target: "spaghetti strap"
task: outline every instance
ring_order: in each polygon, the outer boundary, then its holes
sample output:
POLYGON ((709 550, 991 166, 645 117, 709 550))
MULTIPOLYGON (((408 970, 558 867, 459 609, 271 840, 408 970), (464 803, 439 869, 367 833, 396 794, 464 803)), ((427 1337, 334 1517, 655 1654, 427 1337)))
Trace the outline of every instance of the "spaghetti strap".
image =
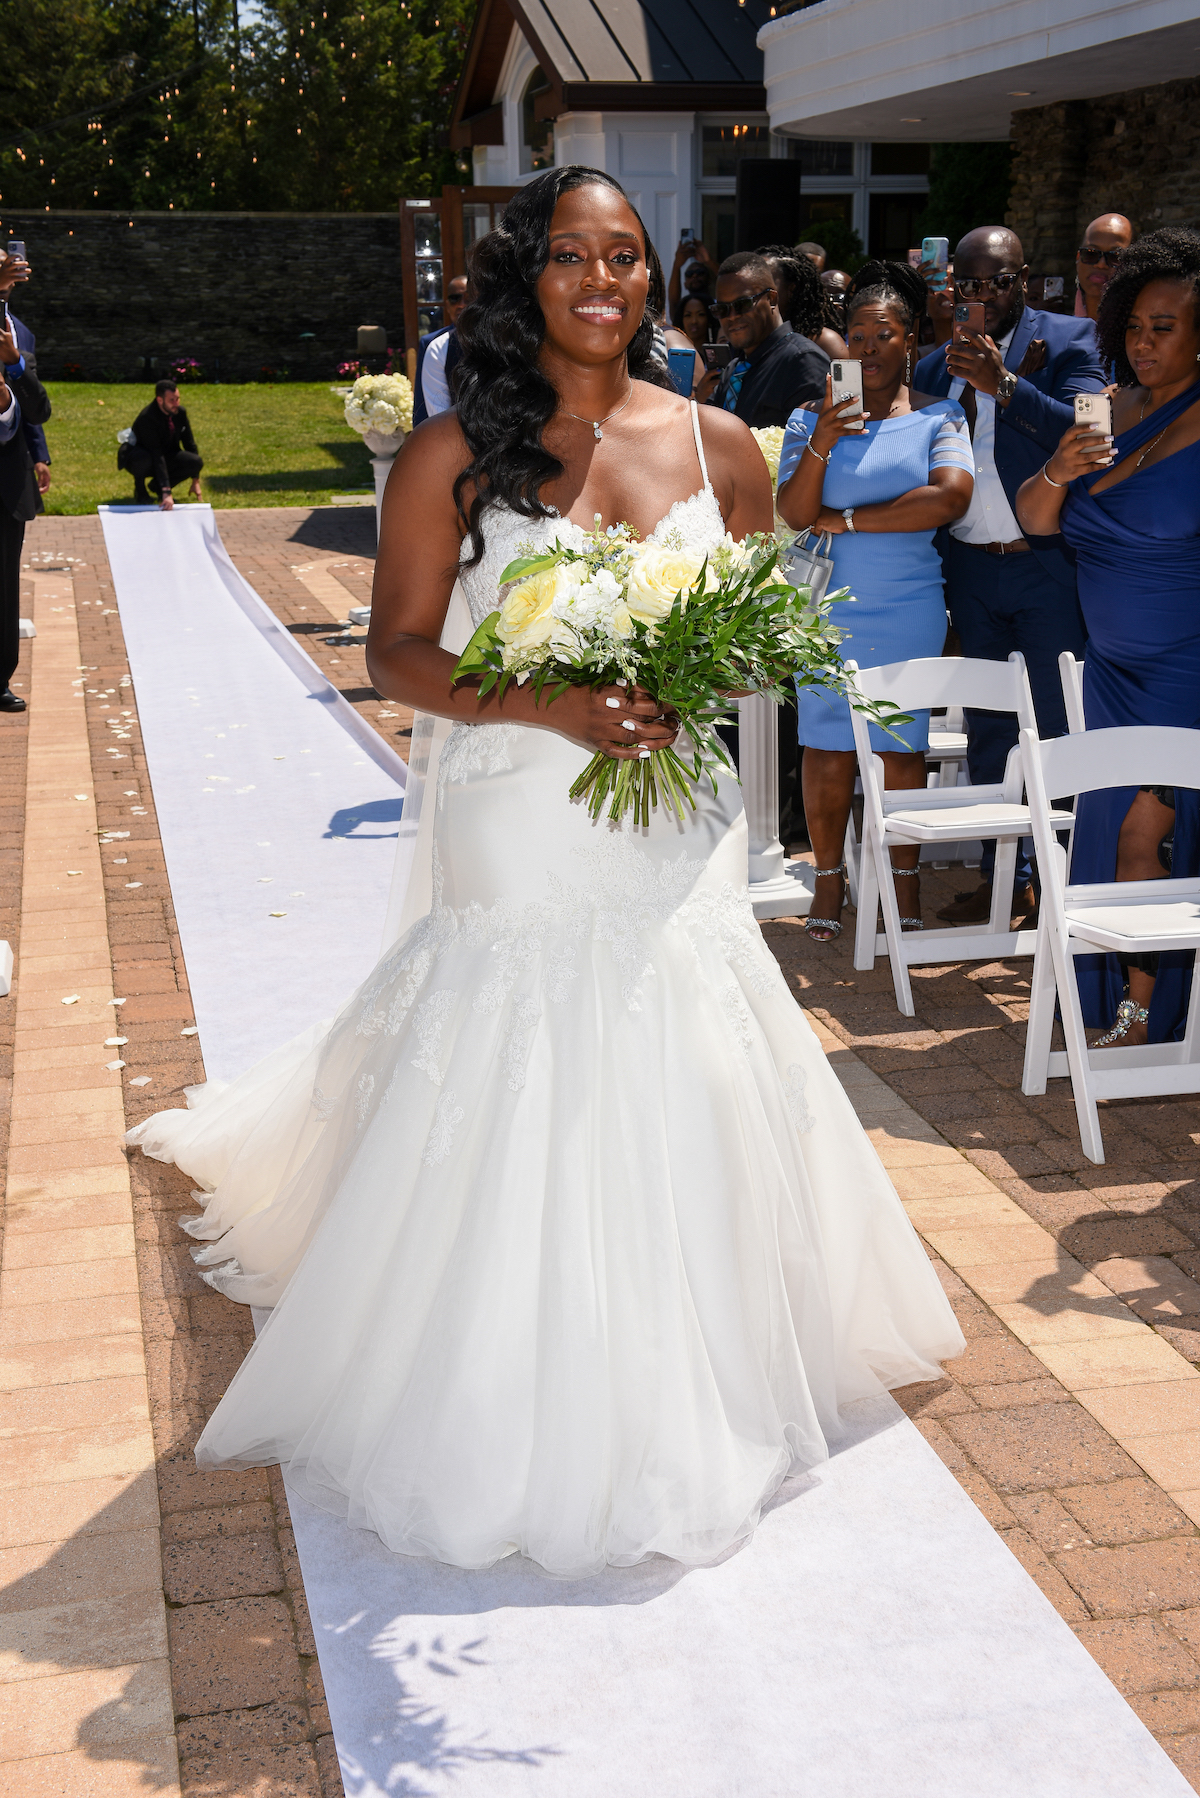
POLYGON ((692 425, 698 459, 705 490, 712 491, 704 453, 698 419, 698 409, 697 402, 692 398, 690 405, 692 425))

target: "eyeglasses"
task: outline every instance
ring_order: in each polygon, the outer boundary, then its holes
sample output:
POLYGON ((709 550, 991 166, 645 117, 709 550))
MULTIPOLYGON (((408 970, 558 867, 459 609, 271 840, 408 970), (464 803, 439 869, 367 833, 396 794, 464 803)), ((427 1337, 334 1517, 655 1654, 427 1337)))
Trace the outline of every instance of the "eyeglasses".
POLYGON ((955 287, 958 294, 966 299, 973 299, 988 291, 998 294, 1006 294, 1020 281, 1020 276, 1016 274, 999 274, 994 277, 977 278, 966 277, 955 280, 955 287))
POLYGON ((742 295, 732 302, 715 301, 712 309, 718 319, 724 319, 731 315, 743 316, 751 311, 759 299, 773 291, 770 287, 749 295, 742 295))
POLYGON ((1123 252, 1120 248, 1101 249, 1093 246, 1080 246, 1077 252, 1078 261, 1090 266, 1097 266, 1102 259, 1109 268, 1116 266, 1123 252))

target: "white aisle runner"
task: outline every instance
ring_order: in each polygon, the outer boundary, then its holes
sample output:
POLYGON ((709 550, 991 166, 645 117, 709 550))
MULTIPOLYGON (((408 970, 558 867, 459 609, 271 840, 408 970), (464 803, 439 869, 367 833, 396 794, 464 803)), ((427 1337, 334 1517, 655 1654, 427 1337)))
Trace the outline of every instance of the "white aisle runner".
MULTIPOLYGON (((388 1554, 377 1539, 289 1497, 333 1725, 350 1798, 1042 1798, 1188 1798, 1185 1781, 907 1419, 885 1398, 852 1407, 850 1439, 825 1469, 786 1488, 749 1546, 714 1568, 686 1571, 663 1559, 578 1582, 554 1581, 518 1558, 474 1574, 388 1554)), ((246 601, 232 599, 214 525, 198 520, 172 538, 180 513, 104 520, 207 1068, 234 1070, 338 1002, 368 970, 378 942, 394 841, 330 842, 319 820, 377 799, 381 774, 340 726, 247 623, 246 601), (278 937, 262 921, 289 875, 245 900, 262 858, 256 835, 270 836, 274 870, 301 870, 307 903, 278 937), (209 754, 247 794, 202 798, 196 758, 209 754), (304 747, 319 755, 321 807, 298 770, 304 747)))
POLYGON ((172 891, 187 896, 177 916, 209 1078, 230 1079, 310 1024, 330 1015, 379 958, 406 772, 404 763, 338 693, 240 575, 223 546, 211 508, 195 504, 164 514, 153 508, 100 508, 172 891), (228 996, 239 992, 247 1001, 230 1009, 228 996))

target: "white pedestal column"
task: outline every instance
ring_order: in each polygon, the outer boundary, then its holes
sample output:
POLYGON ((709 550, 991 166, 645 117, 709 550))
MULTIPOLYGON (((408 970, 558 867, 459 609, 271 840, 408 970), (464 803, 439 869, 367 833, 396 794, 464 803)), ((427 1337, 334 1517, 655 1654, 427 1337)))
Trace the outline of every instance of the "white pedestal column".
POLYGON ((375 489, 375 504, 377 524, 377 544, 379 540, 381 517, 381 510, 385 485, 394 460, 394 454, 384 457, 372 456, 371 462, 374 473, 375 489))
POLYGON ((749 835, 749 874, 750 894, 755 915, 760 918, 804 916, 809 912, 813 889, 812 871, 807 864, 788 862, 779 835, 777 707, 768 700, 755 696, 738 701, 741 781, 749 835))
POLYGON ((807 917, 813 895, 813 875, 807 862, 787 860, 779 836, 779 746, 777 708, 767 699, 751 698, 738 700, 739 763, 741 767, 741 796, 747 810, 747 825, 750 836, 750 898, 756 917, 807 917))

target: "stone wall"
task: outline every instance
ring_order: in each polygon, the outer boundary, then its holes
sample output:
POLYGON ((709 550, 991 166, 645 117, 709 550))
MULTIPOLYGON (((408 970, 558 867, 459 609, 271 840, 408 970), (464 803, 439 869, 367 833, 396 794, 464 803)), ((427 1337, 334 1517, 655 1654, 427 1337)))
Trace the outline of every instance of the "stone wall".
POLYGON ((1192 78, 1095 98, 1014 112, 1011 136, 1016 149, 1008 223, 1018 232, 1031 267, 1038 273, 1073 275, 1075 252, 1085 226, 1102 212, 1115 211, 1129 216, 1139 234, 1172 223, 1200 229, 1200 80, 1192 78))
POLYGON ((399 221, 395 213, 314 215, 174 212, 41 212, 3 211, 4 234, 25 239, 34 275, 15 295, 15 311, 38 336, 39 370, 48 378, 61 378, 72 363, 91 380, 132 380, 167 372, 174 358, 195 357, 209 377, 225 381, 260 379, 265 368, 312 380, 332 377, 338 363, 354 355, 359 324, 384 324, 394 345, 403 345, 399 221))

